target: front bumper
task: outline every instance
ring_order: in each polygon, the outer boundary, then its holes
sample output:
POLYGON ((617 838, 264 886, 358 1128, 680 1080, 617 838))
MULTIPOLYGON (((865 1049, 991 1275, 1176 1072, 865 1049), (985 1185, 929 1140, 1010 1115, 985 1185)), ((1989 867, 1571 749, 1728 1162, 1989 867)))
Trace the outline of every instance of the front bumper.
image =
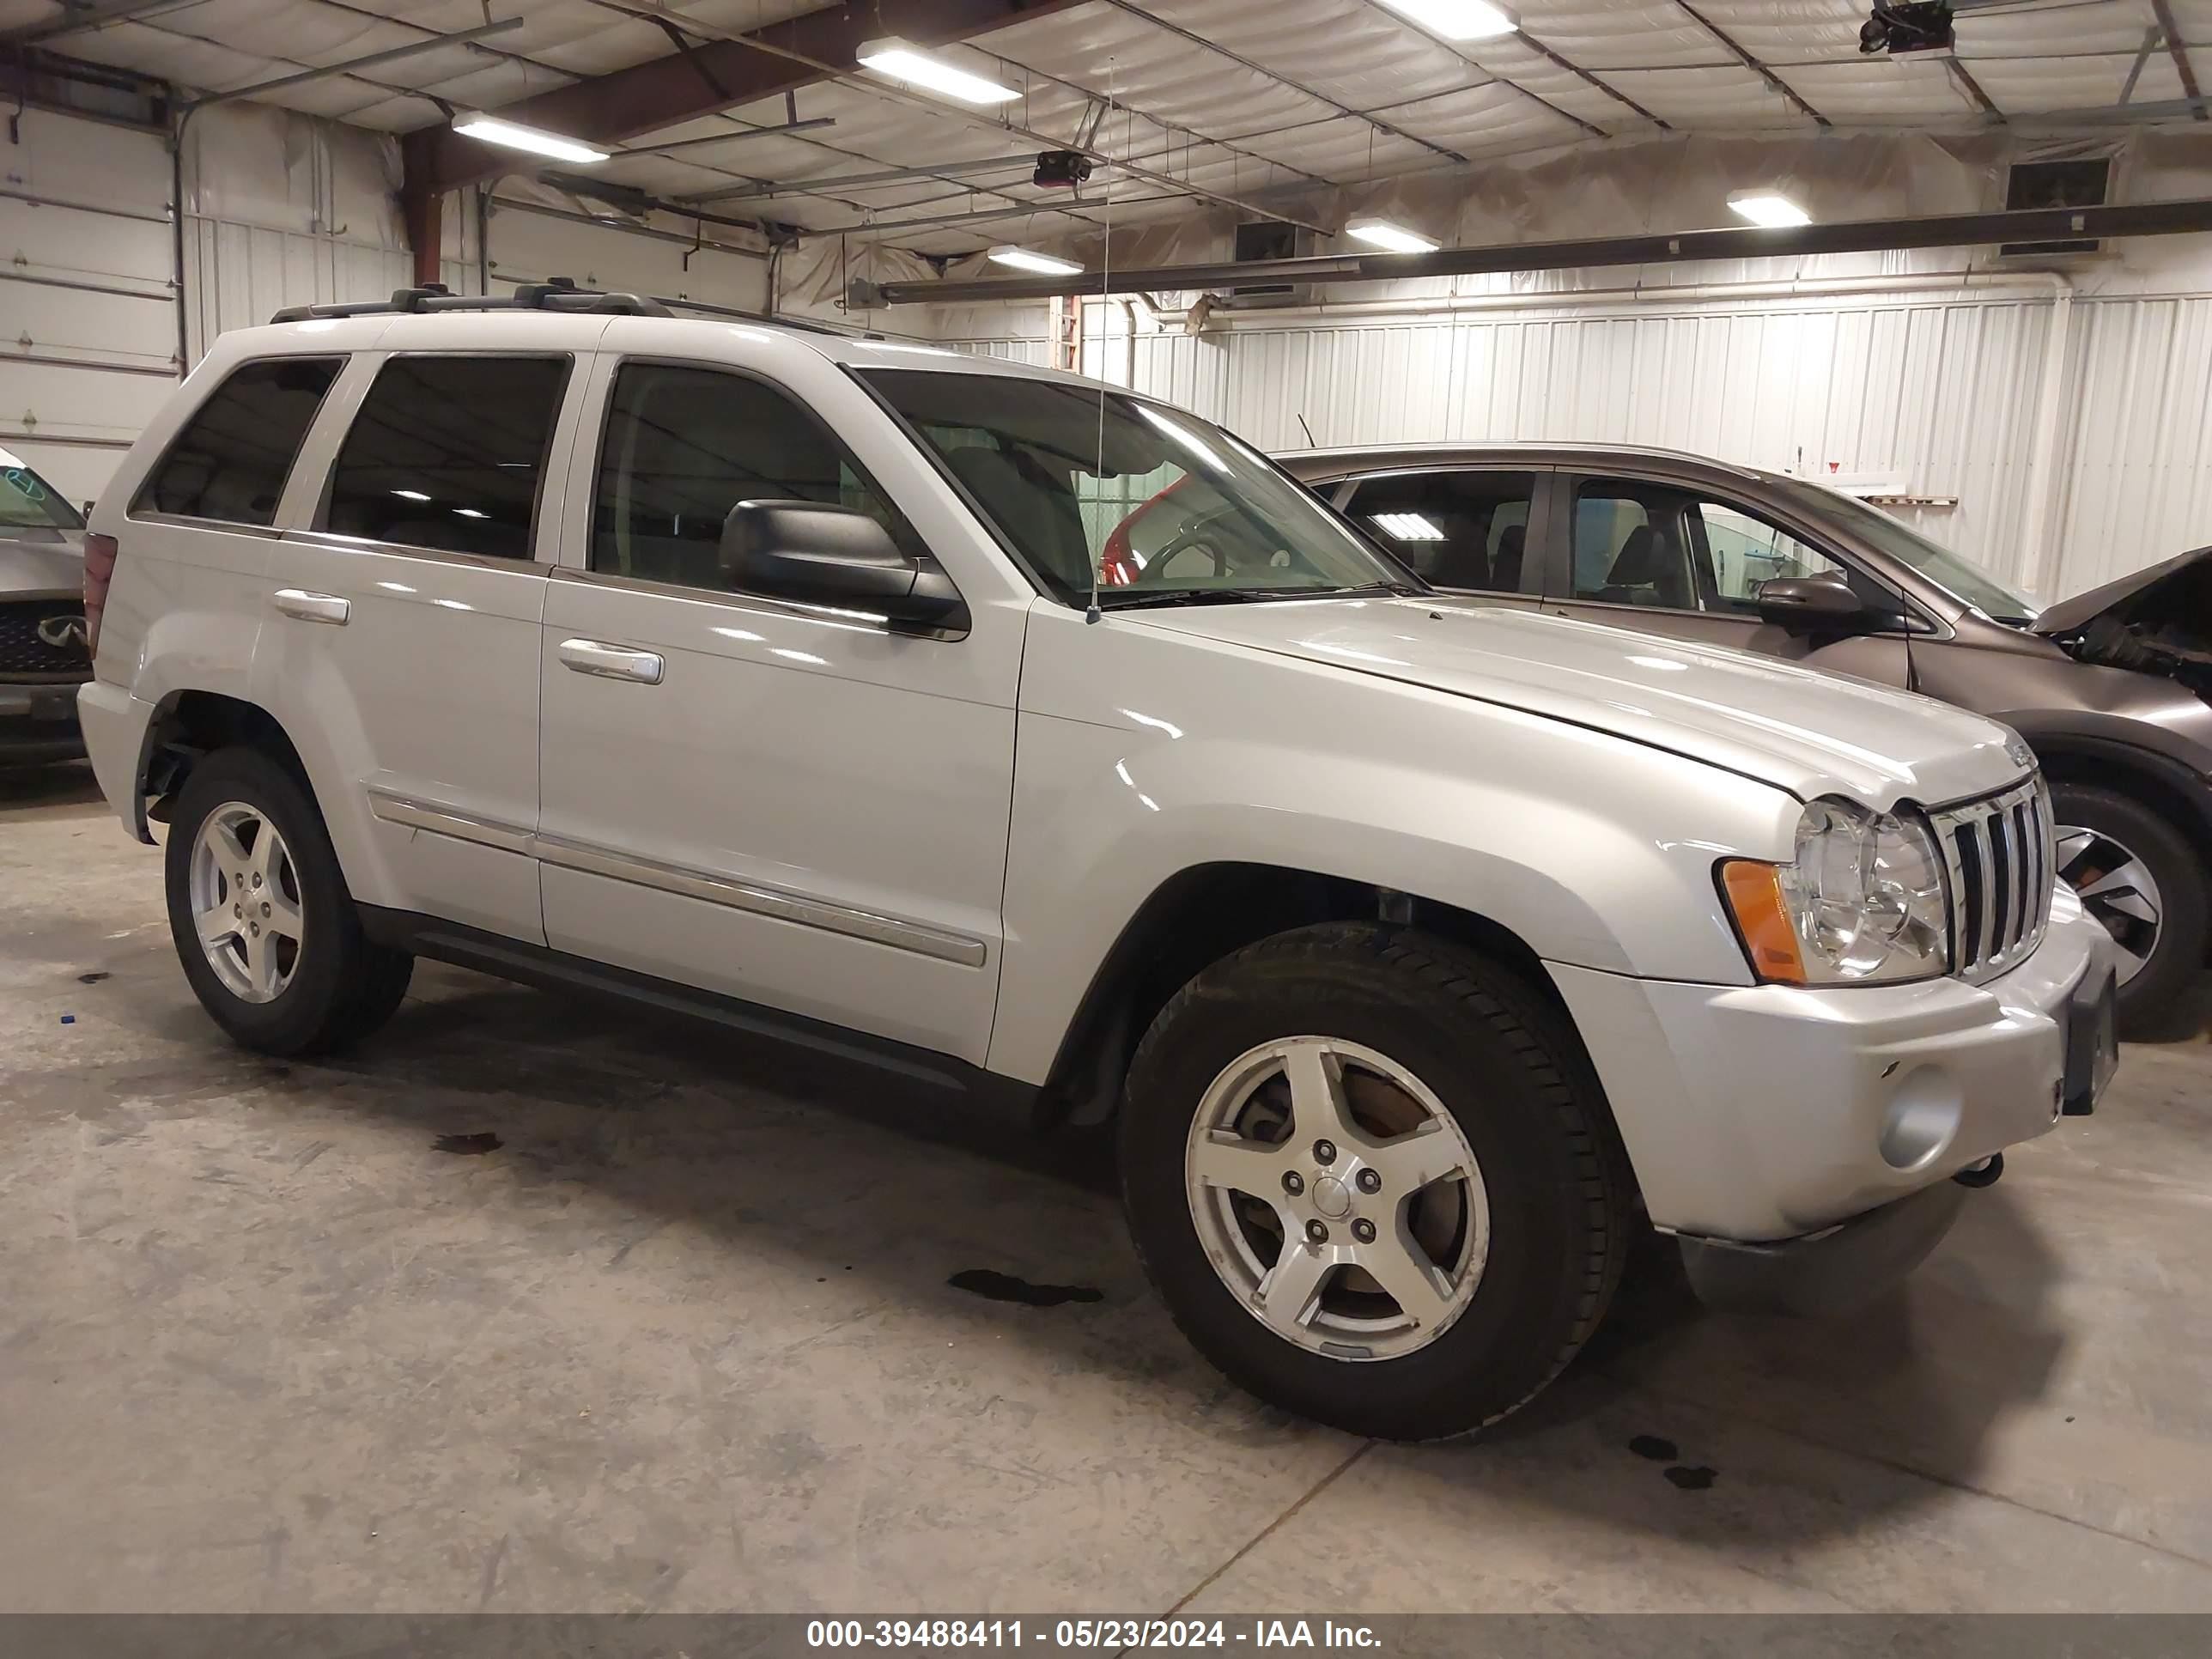
POLYGON ((72 758, 85 753, 76 714, 76 701, 81 682, 33 682, 0 681, 0 761, 32 761, 72 758))
POLYGON ((2069 1102, 2083 1110, 2110 1073, 2112 1052, 2096 1026, 2112 976, 2111 940, 2061 886, 2043 944, 2015 969, 1978 987, 1950 978, 1906 985, 1811 989, 1771 985, 1734 987, 1651 981, 1554 964, 1551 969, 1605 1087, 1653 1224, 1680 1236, 1737 1244, 1798 1240, 1940 1185, 1958 1170, 2047 1132, 2069 1102))

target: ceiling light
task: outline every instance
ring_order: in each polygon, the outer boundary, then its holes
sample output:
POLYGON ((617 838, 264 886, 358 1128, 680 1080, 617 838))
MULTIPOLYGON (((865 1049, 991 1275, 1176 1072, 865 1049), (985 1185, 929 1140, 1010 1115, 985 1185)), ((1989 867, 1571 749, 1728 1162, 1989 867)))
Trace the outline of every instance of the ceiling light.
POLYGON ((428 502, 433 499, 428 494, 409 489, 393 489, 390 493, 395 496, 418 502, 428 502))
POLYGON ((476 520, 484 520, 489 516, 484 512, 472 507, 455 507, 453 511, 457 515, 476 520))
POLYGON ((1756 225, 1767 228, 1784 228, 1806 225, 1811 222, 1811 216, 1798 204, 1771 191, 1753 191, 1736 193, 1729 198, 1729 205, 1736 214, 1756 225))
POLYGON ((1520 24, 1513 13, 1486 0, 1382 0, 1385 5, 1438 36, 1449 40, 1493 39, 1516 32, 1520 24))
POLYGON ((1441 246, 1435 240, 1384 220, 1370 218, 1350 221, 1346 227, 1346 234, 1390 252, 1413 253, 1434 252, 1441 246))
POLYGON ((595 163, 607 161, 609 153, 566 137, 474 112, 455 118, 453 131, 489 143, 576 163, 595 163))
POLYGON ((1081 273, 1085 267, 1078 262, 1034 252, 1012 245, 991 247, 987 257, 992 261, 1018 269, 1049 276, 1069 276, 1081 273))
POLYGON ((1371 521, 1394 539, 1407 542, 1443 542, 1445 538, 1443 532, 1424 515, 1417 513, 1385 513, 1370 515, 1371 521))
POLYGON ((1011 100, 1021 95, 1015 90, 926 54, 908 42, 896 37, 867 41, 859 48, 855 58, 861 65, 878 74, 975 105, 994 105, 1011 100))

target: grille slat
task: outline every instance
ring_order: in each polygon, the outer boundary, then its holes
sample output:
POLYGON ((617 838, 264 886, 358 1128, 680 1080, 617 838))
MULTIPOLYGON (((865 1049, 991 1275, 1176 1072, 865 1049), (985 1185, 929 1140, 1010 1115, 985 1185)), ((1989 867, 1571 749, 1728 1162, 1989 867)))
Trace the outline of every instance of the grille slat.
POLYGON ((0 603, 0 675, 81 678, 89 675, 90 661, 82 647, 74 640, 58 647, 39 637, 40 624, 58 619, 82 620, 82 605, 67 599, 51 599, 40 600, 17 600, 0 603))
POLYGON ((1952 888, 1954 923, 1954 970, 1972 981, 1989 978, 2016 964, 2035 947, 2047 926, 2054 860, 2047 799, 2037 779, 1995 796, 1932 814, 1952 888))

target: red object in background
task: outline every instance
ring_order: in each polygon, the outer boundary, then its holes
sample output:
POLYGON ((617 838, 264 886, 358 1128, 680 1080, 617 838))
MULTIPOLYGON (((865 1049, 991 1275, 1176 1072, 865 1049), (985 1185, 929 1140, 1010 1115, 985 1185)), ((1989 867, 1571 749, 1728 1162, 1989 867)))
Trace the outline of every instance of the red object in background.
POLYGON ((1098 578, 1102 587, 1133 585, 1143 568, 1134 555, 1128 535, 1133 526, 1189 479, 1192 475, 1187 473, 1157 493, 1127 515, 1114 529, 1102 548, 1098 578))

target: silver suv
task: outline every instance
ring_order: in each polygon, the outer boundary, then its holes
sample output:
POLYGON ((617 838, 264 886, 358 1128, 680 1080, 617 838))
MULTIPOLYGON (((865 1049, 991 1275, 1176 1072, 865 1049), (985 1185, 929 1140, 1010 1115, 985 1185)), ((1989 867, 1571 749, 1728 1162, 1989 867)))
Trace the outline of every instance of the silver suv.
POLYGON ((1740 1304, 1813 1305, 1878 1288, 1925 1255, 2007 1148, 2090 1106, 2112 1066, 2111 941, 2054 879, 2049 801, 2030 755, 2000 726, 1923 699, 1741 655, 1441 598, 1236 437, 1178 410, 1091 383, 933 349, 668 315, 635 298, 527 289, 504 309, 422 291, 226 336, 143 437, 94 517, 114 555, 82 715, 100 785, 133 836, 166 820, 168 910, 184 973, 216 1023, 248 1046, 293 1054, 359 1040, 395 1012, 417 954, 522 979, 596 986, 858 1058, 932 1085, 1018 1096, 1049 1120, 1115 1118, 1127 1219, 1152 1279, 1193 1342, 1268 1400, 1356 1432, 1419 1439, 1478 1429, 1539 1391, 1596 1327, 1638 1231, 1673 1234, 1699 1288, 1740 1304), (1186 521, 1164 546, 1130 550, 1125 527, 1170 495, 1186 521))
POLYGON ((82 606, 84 520, 70 503, 13 452, 0 447, 0 764, 69 759, 83 754, 76 714, 76 690, 91 674, 88 626, 82 606))

